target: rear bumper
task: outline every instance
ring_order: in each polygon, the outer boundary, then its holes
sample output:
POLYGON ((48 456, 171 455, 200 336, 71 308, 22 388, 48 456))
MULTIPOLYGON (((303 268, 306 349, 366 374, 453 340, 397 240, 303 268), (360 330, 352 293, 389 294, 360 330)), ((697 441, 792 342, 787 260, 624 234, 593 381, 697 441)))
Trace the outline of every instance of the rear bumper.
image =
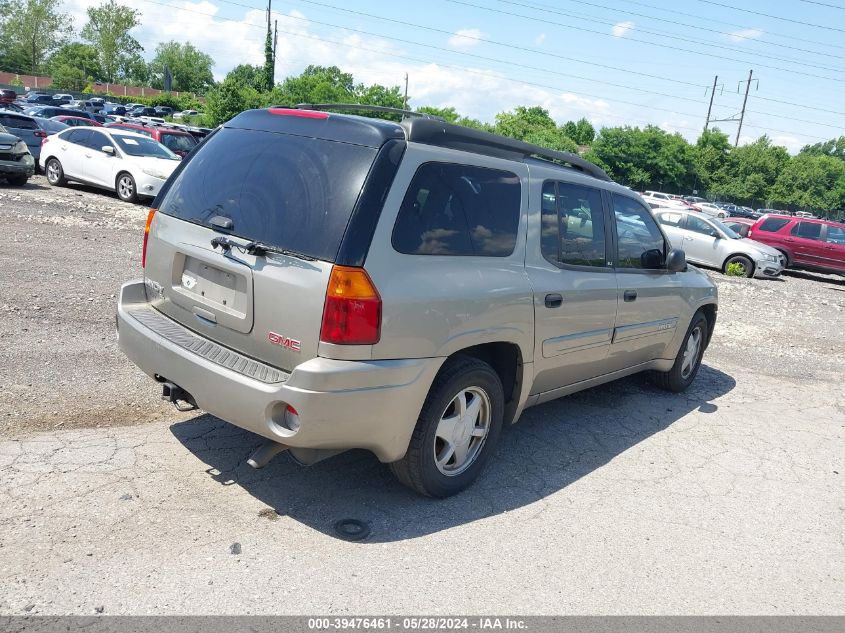
MULTIPOLYGON (((279 375, 278 382, 268 383, 223 366, 175 342, 171 330, 166 337, 134 317, 132 312, 147 305, 144 284, 141 280, 125 284, 121 289, 117 317, 119 344, 124 353, 148 375, 172 382, 191 394, 200 408, 242 428, 291 447, 319 449, 341 449, 360 448, 372 450, 382 462, 396 461, 404 455, 428 390, 444 358, 372 361, 345 361, 317 358, 303 362, 289 374, 279 375), (295 432, 283 425, 288 404, 298 412, 300 426, 295 432)), ((169 320, 172 328, 183 328, 174 321, 169 320)))

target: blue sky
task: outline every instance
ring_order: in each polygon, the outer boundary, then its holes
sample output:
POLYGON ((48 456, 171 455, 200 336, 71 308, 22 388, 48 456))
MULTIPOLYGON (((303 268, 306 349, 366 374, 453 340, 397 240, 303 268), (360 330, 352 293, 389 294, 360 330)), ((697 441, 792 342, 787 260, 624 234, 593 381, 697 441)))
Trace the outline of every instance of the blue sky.
MULTIPOLYGON (((651 123, 695 139, 703 126, 714 75, 720 76, 712 116, 727 119, 740 112, 745 80, 753 67, 754 75, 741 142, 747 142, 765 133, 794 153, 804 144, 845 135, 845 10, 799 0, 764 1, 656 0, 435 0, 419 3, 373 0, 366 2, 335 0, 274 0, 273 7, 280 29, 276 79, 299 72, 308 64, 338 65, 362 81, 398 86, 409 73, 411 105, 453 106, 466 115, 491 121, 496 112, 520 105, 543 105, 560 121, 585 116, 599 126, 651 123)), ((136 34, 150 57, 157 41, 173 39, 191 42, 214 57, 218 79, 238 63, 262 63, 264 13, 262 0, 134 0, 131 4, 145 15, 136 34)), ((68 0, 67 5, 81 23, 85 7, 96 0, 68 0)), ((734 139, 737 123, 716 123, 734 139)), ((819 0, 823 3, 845 7, 845 0, 819 0)))

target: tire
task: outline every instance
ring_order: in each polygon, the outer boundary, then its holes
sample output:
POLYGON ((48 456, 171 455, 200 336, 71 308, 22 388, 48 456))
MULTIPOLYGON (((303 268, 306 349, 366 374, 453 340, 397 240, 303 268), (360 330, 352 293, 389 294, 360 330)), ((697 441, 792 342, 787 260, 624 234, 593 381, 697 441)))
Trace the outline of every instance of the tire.
POLYGON ((750 259, 741 255, 736 255, 728 258, 725 262, 723 267, 723 271, 726 275, 727 273, 728 266, 733 263, 740 264, 744 271, 742 276, 749 278, 753 276, 754 272, 754 265, 750 259))
POLYGON ((119 198, 125 202, 134 203, 138 201, 137 187, 133 177, 129 173, 123 172, 117 176, 116 183, 116 191, 119 198))
POLYGON ((708 337, 708 323, 706 317, 700 312, 696 312, 690 324, 672 368, 666 372, 652 372, 654 382, 661 388, 674 393, 679 393, 687 389, 698 373, 708 337), (697 338, 697 344, 696 357, 692 360, 692 364, 688 367, 685 361, 690 342, 692 338, 697 338))
POLYGON ((465 489, 475 480, 494 451, 503 424, 504 398, 502 385, 498 375, 487 363, 471 357, 457 356, 446 363, 435 378, 421 411, 406 453, 402 459, 390 464, 390 468, 400 482, 423 495, 440 498, 451 496, 465 489), (460 416, 461 407, 469 414, 460 416))
POLYGON ((48 182, 53 186, 63 186, 67 184, 67 181, 64 175, 63 169, 58 159, 50 158, 45 164, 45 172, 48 182))
POLYGON ((8 183, 14 186, 23 186, 28 182, 29 177, 25 175, 17 175, 15 176, 11 176, 7 177, 8 183))

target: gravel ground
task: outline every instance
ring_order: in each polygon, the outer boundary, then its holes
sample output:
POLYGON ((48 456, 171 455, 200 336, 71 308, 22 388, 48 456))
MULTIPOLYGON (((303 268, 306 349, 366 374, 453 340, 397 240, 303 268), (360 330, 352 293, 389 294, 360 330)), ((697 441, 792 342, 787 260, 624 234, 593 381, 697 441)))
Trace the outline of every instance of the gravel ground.
POLYGON ((666 394, 636 376, 534 408, 507 434, 481 481, 462 495, 440 502, 417 498, 392 480, 386 468, 365 452, 351 452, 304 470, 282 455, 260 472, 243 463, 258 442, 256 437, 204 414, 179 414, 159 400, 157 388, 118 353, 114 331, 115 294, 121 282, 138 276, 145 206, 122 204, 113 194, 77 187, 55 190, 38 176, 23 190, 0 186, 0 590, 0 614, 379 613, 838 614, 845 604, 845 409, 842 398, 845 280, 836 276, 789 274, 779 281, 731 279, 713 271, 721 296, 719 324, 698 379, 684 395, 666 394), (360 544, 343 541, 333 531, 334 522, 347 516, 368 521, 373 534, 360 544))

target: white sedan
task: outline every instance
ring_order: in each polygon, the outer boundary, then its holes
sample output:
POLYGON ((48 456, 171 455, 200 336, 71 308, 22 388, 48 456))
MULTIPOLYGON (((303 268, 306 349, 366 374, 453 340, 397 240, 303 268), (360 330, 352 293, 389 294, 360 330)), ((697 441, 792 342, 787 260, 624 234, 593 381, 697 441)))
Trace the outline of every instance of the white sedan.
POLYGON ((696 205, 702 213, 721 219, 727 218, 727 214, 725 210, 712 203, 703 202, 696 205))
POLYGON ((692 263, 717 268, 727 273, 730 267, 746 277, 756 276, 766 278, 776 277, 782 272, 785 265, 785 258, 779 251, 762 243, 740 236, 716 219, 697 212, 689 212, 664 208, 655 210, 654 215, 674 247, 684 250, 687 260, 692 263))
POLYGON ((154 197, 168 178, 179 164, 180 158, 164 146, 147 136, 126 131, 106 128, 76 127, 68 129, 42 140, 41 158, 48 180, 52 186, 63 186, 68 180, 89 184, 116 192, 123 201, 134 202, 140 197, 154 197))

